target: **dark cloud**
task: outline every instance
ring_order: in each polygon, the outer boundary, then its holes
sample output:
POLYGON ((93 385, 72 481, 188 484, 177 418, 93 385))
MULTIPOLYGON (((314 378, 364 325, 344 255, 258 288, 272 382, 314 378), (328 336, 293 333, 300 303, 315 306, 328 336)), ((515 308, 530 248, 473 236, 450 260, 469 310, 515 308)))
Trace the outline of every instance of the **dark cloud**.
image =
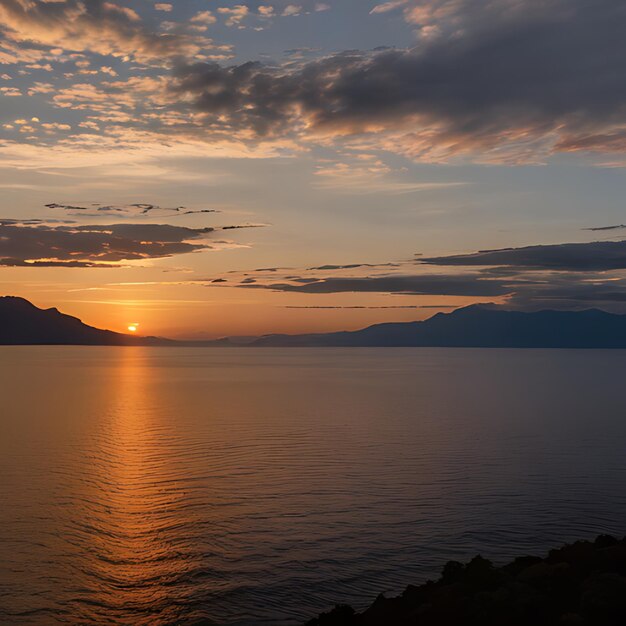
POLYGON ((462 275, 453 275, 380 276, 364 277, 330 277, 318 279, 314 282, 300 284, 280 283, 260 284, 248 286, 278 291, 313 294, 321 294, 351 292, 372 293, 393 293, 417 295, 481 296, 501 296, 513 292, 512 281, 489 280, 478 274, 472 274, 462 275))
POLYGON ((22 260, 14 258, 0 258, 0 266, 5 267, 53 267, 76 268, 114 268, 119 267, 119 265, 103 262, 75 261, 67 260, 63 261, 45 260, 22 260))
POLYGON ((601 271, 626 269, 626 241, 606 242, 572 243, 549 245, 542 245, 481 251, 474 253, 421 259, 421 263, 442 266, 503 266, 513 268, 542 269, 566 271, 601 271))
POLYGON ((0 265, 9 266, 111 267, 118 263, 126 261, 168 257, 210 248, 206 239, 214 232, 214 228, 187 228, 163 224, 62 225, 36 224, 25 222, 0 222, 0 265))
POLYGON ((367 264, 358 264, 336 265, 332 265, 323 265, 321 266, 308 268, 308 270, 317 271, 326 271, 346 269, 352 269, 364 267, 370 267, 373 265, 367 264))
POLYGON ((248 228, 262 228, 266 226, 265 224, 244 224, 242 225, 230 225, 218 227, 221 230, 234 230, 248 228))
POLYGON ((183 206, 175 207, 162 207, 156 204, 142 203, 135 203, 127 205, 102 205, 98 203, 92 203, 86 206, 54 203, 49 203, 44 206, 53 209, 60 209, 73 216, 88 217, 102 217, 107 215, 111 215, 117 218, 158 217, 176 217, 196 214, 221 213, 216 209, 201 209, 195 210, 189 209, 183 206))
MULTIPOLYGON (((379 264, 396 267, 392 272, 374 273, 364 276, 352 276, 354 268, 371 269, 369 264, 320 265, 316 267, 336 269, 338 273, 325 276, 306 275, 312 267, 299 274, 286 272, 278 276, 267 275, 250 284, 240 282, 237 287, 305 294, 364 293, 397 294, 419 296, 451 296, 477 298, 501 298, 514 308, 531 309, 539 307, 576 308, 593 306, 623 310, 626 306, 626 241, 544 245, 481 251, 469 254, 417 259, 409 265, 402 263, 379 264), (449 270, 443 275, 426 273, 428 265, 446 266, 449 270), (418 273, 420 265, 425 273, 418 273)), ((312 304, 302 308, 336 308, 332 305, 312 304)), ((427 305, 438 310, 448 305, 427 305)), ((357 308, 371 308, 365 305, 352 305, 357 308)), ((341 308, 352 308, 351 304, 336 307, 341 308)))
MULTIPOLYGON (((313 294, 346 293, 388 293, 408 295, 459 296, 481 298, 505 297, 509 307, 522 309, 551 308, 587 308, 591 306, 622 310, 626 305, 626 278, 610 273, 530 271, 527 276, 523 271, 489 280, 489 274, 452 274, 440 276, 387 276, 356 278, 348 277, 332 277, 305 284, 277 283, 245 285, 238 286, 252 288, 263 288, 278 291, 313 294)), ((372 307, 366 306, 338 306, 311 305, 297 308, 405 308, 393 306, 372 307)), ((440 309, 454 307, 450 305, 429 305, 416 307, 440 309)))
POLYGON ((373 53, 347 52, 291 67, 272 67, 253 62, 227 68, 213 63, 182 65, 176 69, 170 92, 192 101, 195 108, 207 114, 207 123, 235 130, 251 130, 261 137, 303 129, 328 132, 364 131, 374 125, 379 128, 406 128, 415 132, 415 153, 445 144, 450 151, 491 147, 506 143, 527 145, 540 141, 563 150, 582 149, 575 146, 581 135, 597 137, 599 133, 626 123, 626 81, 622 78, 626 61, 626 4, 615 0, 549 0, 545 2, 472 0, 442 2, 446 19, 437 24, 415 49, 387 49, 373 53), (428 142, 420 148, 419 132, 428 130, 428 142))
POLYGON ((606 231, 617 230, 626 229, 626 225, 622 224, 618 224, 620 225, 615 225, 599 227, 592 227, 584 229, 582 230, 591 231, 606 231))
MULTIPOLYGON (((319 309, 324 310, 361 310, 396 309, 415 309, 426 308, 419 305, 401 305, 379 306, 360 306, 357 305, 353 306, 285 306, 281 308, 290 309, 311 309, 315 310, 319 309)), ((435 308, 448 308, 445 306, 441 307, 432 307, 435 308)))
POLYGON ((396 263, 368 264, 369 263, 355 263, 353 264, 337 265, 329 264, 308 268, 309 271, 330 271, 337 270, 354 269, 363 268, 386 267, 396 267, 400 265, 396 263))
POLYGON ((557 276, 543 284, 537 283, 526 287, 513 295, 509 304, 522 308, 539 308, 543 307, 560 308, 586 308, 593 306, 622 310, 626 302, 626 282, 625 278, 607 277, 603 280, 598 276, 598 280, 586 281, 576 274, 559 279, 557 276))
POLYGON ((59 224, 75 224, 76 222, 72 220, 48 219, 22 219, 4 218, 0 218, 0 225, 8 225, 13 224, 26 225, 59 224))
POLYGON ((44 205, 47 208, 55 209, 59 208, 65 210, 69 212, 80 212, 89 210, 88 207, 81 206, 75 205, 66 205, 55 203, 49 203, 44 205))

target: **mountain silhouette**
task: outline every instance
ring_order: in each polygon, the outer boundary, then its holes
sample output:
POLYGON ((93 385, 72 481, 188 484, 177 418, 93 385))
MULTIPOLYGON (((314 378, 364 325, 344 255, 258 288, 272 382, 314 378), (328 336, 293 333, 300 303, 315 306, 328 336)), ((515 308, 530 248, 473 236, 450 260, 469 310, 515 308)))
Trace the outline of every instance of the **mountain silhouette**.
POLYGON ((0 298, 0 345, 35 345, 40 344, 61 345, 165 345, 168 341, 150 337, 135 337, 107 330, 98 329, 87 325, 77 318, 59 312, 56 308, 40 309, 25 299, 18 297, 6 296, 0 298))
POLYGON ((494 348, 626 348, 626 316, 593 309, 578 311, 547 310, 532 312, 512 311, 494 306, 474 305, 458 309, 450 313, 439 313, 425 321, 377 324, 360 330, 317 334, 289 335, 277 334, 264 336, 242 343, 235 338, 203 341, 178 341, 155 337, 139 337, 91 327, 77 318, 59 312, 56 308, 40 309, 25 299, 11 296, 0 297, 0 345, 127 345, 235 347, 244 345, 254 347, 471 347, 494 348))
POLYGON ((491 306, 473 305, 447 313, 439 313, 424 321, 377 324, 358 331, 300 335, 270 335, 262 337, 252 344, 257 346, 344 347, 450 347, 529 348, 626 348, 626 315, 613 314, 595 309, 576 311, 545 310, 534 312, 513 311, 491 306))

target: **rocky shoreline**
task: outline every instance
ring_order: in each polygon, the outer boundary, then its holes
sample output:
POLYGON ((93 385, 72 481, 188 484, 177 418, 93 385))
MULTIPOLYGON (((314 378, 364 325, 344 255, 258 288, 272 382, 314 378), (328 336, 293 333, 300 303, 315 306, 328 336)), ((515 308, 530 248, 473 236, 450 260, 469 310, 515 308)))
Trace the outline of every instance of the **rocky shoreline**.
POLYGON ((479 555, 466 564, 450 560, 444 567, 440 579, 417 586, 409 585, 399 597, 390 598, 380 595, 369 608, 361 613, 346 605, 338 605, 331 611, 309 621, 306 626, 555 626, 624 626, 626 622, 626 538, 621 540, 602 534, 593 541, 580 541, 550 551, 546 558, 531 556, 520 557, 501 567, 497 567, 479 555))

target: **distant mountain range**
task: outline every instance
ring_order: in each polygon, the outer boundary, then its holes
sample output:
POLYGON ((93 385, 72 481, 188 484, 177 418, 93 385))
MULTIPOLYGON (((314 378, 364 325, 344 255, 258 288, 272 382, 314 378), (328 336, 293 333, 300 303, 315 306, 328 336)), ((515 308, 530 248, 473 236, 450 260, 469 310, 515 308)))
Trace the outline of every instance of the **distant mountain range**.
POLYGON ((494 306, 472 305, 446 314, 438 313, 425 321, 377 324, 358 331, 302 335, 270 335, 258 339, 252 344, 259 346, 322 346, 345 347, 450 347, 567 348, 626 348, 626 315, 617 315, 594 309, 578 311, 562 311, 548 310, 533 312, 513 311, 494 306))
MULTIPOLYGON (((439 313, 424 321, 376 324, 361 330, 318 334, 290 335, 269 335, 253 339, 243 345, 258 347, 451 347, 528 348, 626 348, 626 315, 614 314, 595 309, 579 311, 560 311, 548 310, 533 312, 513 311, 494 306, 472 305, 446 314, 439 313)), ((7 345, 61 344, 74 345, 141 345, 164 346, 242 346, 239 340, 226 338, 214 341, 177 341, 154 337, 139 337, 94 328, 73 317, 61 313, 56 309, 39 309, 24 298, 0 297, 0 344, 7 345)))

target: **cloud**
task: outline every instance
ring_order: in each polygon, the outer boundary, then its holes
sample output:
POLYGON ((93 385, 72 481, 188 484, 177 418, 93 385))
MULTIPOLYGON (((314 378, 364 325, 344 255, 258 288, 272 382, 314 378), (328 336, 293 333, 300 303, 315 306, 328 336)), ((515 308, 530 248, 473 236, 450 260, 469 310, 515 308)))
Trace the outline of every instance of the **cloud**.
POLYGON ((312 185, 319 189, 363 195, 370 194, 390 194, 394 195, 443 190, 461 186, 468 183, 451 181, 445 182, 414 181, 410 182, 400 180, 392 176, 393 170, 378 158, 355 163, 337 162, 324 163, 316 168, 315 175, 317 180, 312 185))
POLYGON ((205 10, 206 11, 201 11, 197 13, 191 18, 191 22, 196 23, 200 23, 206 25, 214 24, 218 19, 213 15, 211 11, 205 10))
POLYGON ((512 292, 511 280, 505 282, 498 280, 486 279, 483 275, 475 274, 457 275, 399 275, 356 277, 331 277, 318 279, 313 282, 308 281, 300 284, 282 283, 271 283, 260 285, 245 285, 249 287, 259 287, 276 291, 315 294, 323 294, 353 292, 364 293, 391 293, 413 295, 437 295, 490 297, 503 296, 512 292))
POLYGON ((370 14, 377 14, 386 13, 407 5, 406 0, 394 0, 396 1, 387 2, 377 5, 370 11, 370 14))
POLYGON ((373 264, 353 263, 354 264, 335 265, 331 264, 327 264, 315 267, 308 268, 309 270, 316 271, 328 271, 335 270, 354 269, 366 267, 373 267, 377 266, 373 264))
POLYGON ((247 228, 262 228, 266 226, 266 224, 244 224, 242 225, 228 225, 219 227, 220 230, 235 230, 247 228))
POLYGON ((584 229, 582 230, 591 231, 606 231, 617 230, 626 229, 626 225, 622 224, 618 224, 620 225, 616 225, 597 227, 592 227, 584 229))
POLYGON ((282 15, 285 16, 299 16, 302 10, 302 6, 298 5, 288 4, 283 11, 282 15))
POLYGON ((1 220, 0 225, 0 266, 119 267, 123 262, 164 258, 209 249, 214 247, 207 241, 217 229, 211 227, 191 228, 162 224, 121 223, 106 225, 87 225, 67 224, 59 225, 34 221, 1 220))
MULTIPOLYGON (((384 263, 357 263, 325 264, 303 268, 273 268, 244 272, 233 271, 226 274, 227 278, 198 279, 195 284, 206 284, 216 280, 230 287, 322 296, 326 294, 392 294, 404 296, 435 296, 464 298, 464 304, 467 300, 482 301, 486 298, 520 309, 553 308, 586 308, 593 306, 619 310, 626 309, 626 241, 544 245, 481 251, 468 254, 427 258, 421 257, 384 263), (434 265, 444 269, 442 274, 434 274, 434 265)), ((335 306, 316 302, 306 306, 311 308, 335 306)), ((428 305, 436 308, 454 305, 428 305)), ((366 305, 354 304, 357 308, 366 305)))
POLYGON ((389 49, 371 52, 346 52, 295 66, 268 66, 253 62, 227 68, 210 62, 178 66, 170 90, 205 114, 207 126, 219 124, 238 130, 246 129, 259 137, 292 133, 339 136, 354 133, 369 133, 383 145, 417 158, 440 159, 454 154, 493 151, 492 160, 540 160, 553 151, 578 151, 577 138, 591 135, 597 138, 593 149, 611 149, 610 143, 600 141, 601 133, 612 133, 626 124, 626 84, 623 80, 623 68, 626 64, 626 5, 612 0, 549 0, 545 2, 459 0, 424 4, 407 3, 412 22, 437 29, 412 49, 389 49), (393 137, 383 141, 385 133, 401 133, 401 142, 393 137))
POLYGON ((10 140, 0 142, 0 157, 3 167, 19 170, 40 171, 99 168, 101 176, 112 176, 117 180, 132 177, 143 178, 147 176, 166 177, 170 180, 188 180, 192 177, 205 178, 206 174, 194 174, 187 170, 175 170, 164 166, 165 159, 206 158, 204 157, 253 159, 279 157, 292 152, 294 146, 284 141, 261 142, 250 145, 230 138, 216 139, 209 143, 195 130, 195 137, 190 131, 188 135, 180 133, 175 137, 167 135, 168 142, 163 141, 164 135, 158 132, 140 131, 116 124, 107 126, 106 134, 97 134, 91 131, 78 134, 55 143, 38 145, 10 140))
POLYGON ((574 274, 562 278, 554 277, 549 281, 543 283, 539 282, 527 286, 511 297, 508 303, 512 306, 522 308, 588 308, 590 305, 622 310, 626 302, 626 279, 617 277, 596 277, 591 280, 582 278, 574 274))
MULTIPOLYGON (((71 51, 87 51, 99 54, 133 58, 142 61, 162 63, 170 57, 179 55, 194 56, 204 47, 210 47, 210 41, 180 34, 161 33, 146 26, 135 11, 122 5, 103 0, 59 0, 52 2, 41 0, 3 0, 0 4, 0 29, 7 40, 20 44, 58 47, 71 51)), ((157 6, 164 7, 168 5, 162 4, 157 6)))
POLYGON ((523 247, 480 251, 475 253, 419 259, 425 264, 450 267, 451 266, 467 267, 476 266, 504 266, 510 268, 518 268, 584 272, 626 269, 626 240, 622 241, 607 241, 584 243, 569 243, 549 245, 538 245, 523 247))
POLYGON ((10 87, 0 87, 0 93, 2 96, 9 97, 19 97, 23 95, 23 94, 18 88, 10 87))
MULTIPOLYGON (((127 205, 102 205, 98 203, 91 203, 85 206, 81 205, 70 205, 55 203, 49 203, 44 206, 51 209, 60 209, 66 212, 68 215, 86 217, 103 217, 109 215, 117 218, 158 217, 178 217, 197 214, 219 213, 222 211, 215 209, 197 209, 199 210, 188 209, 184 206, 174 207, 162 207, 158 205, 147 203, 135 203, 127 205)), ((224 227, 221 229, 226 229, 229 227, 224 227)))
POLYGON ((225 7, 221 7, 217 9, 219 14, 226 16, 226 26, 234 26, 241 27, 241 23, 249 14, 249 8, 245 5, 236 5, 231 8, 225 7))
MULTIPOLYGON (((369 310, 392 309, 419 309, 424 307, 417 305, 401 305, 379 306, 367 306, 363 305, 345 306, 303 306, 287 305, 282 307, 288 309, 303 309, 326 310, 369 310)), ((444 305, 443 307, 437 307, 440 308, 448 308, 444 305)))
MULTIPOLYGON (((231 54, 230 46, 218 46, 194 32, 222 16, 230 26, 241 28, 252 11, 243 3, 198 12, 185 23, 158 22, 152 9, 145 19, 125 5, 103 0, 28 0, 0 0, 0 63, 24 61, 31 72, 46 73, 46 82, 0 86, 6 96, 37 95, 58 108, 74 110, 71 128, 34 125, 30 128, 4 127, 8 137, 21 144, 65 145, 63 139, 85 144, 88 133, 120 144, 127 151, 135 140, 138 147, 166 139, 202 144, 212 151, 222 142, 243 153, 261 148, 293 153, 316 144, 395 152, 416 160, 440 162, 461 154, 483 162, 542 162, 555 152, 624 152, 626 148, 626 85, 621 76, 626 61, 626 5, 612 0, 501 0, 444 0, 389 2, 375 6, 369 20, 379 20, 395 8, 417 29, 417 44, 410 48, 344 52, 321 58, 307 59, 303 53, 276 66, 252 62, 229 66, 224 64, 231 54), (172 76, 144 69, 149 74, 128 76, 118 60, 175 67, 172 76), (90 53, 116 55, 103 65, 90 53), (113 82, 102 72, 123 77, 113 82)), ((318 169, 315 186, 347 193, 410 193, 424 188, 410 181, 392 179, 378 163, 344 163, 344 152, 334 165, 318 169)), ((254 9, 255 16, 274 17, 303 5, 302 14, 313 12, 313 2, 276 5, 263 4, 254 9)))

